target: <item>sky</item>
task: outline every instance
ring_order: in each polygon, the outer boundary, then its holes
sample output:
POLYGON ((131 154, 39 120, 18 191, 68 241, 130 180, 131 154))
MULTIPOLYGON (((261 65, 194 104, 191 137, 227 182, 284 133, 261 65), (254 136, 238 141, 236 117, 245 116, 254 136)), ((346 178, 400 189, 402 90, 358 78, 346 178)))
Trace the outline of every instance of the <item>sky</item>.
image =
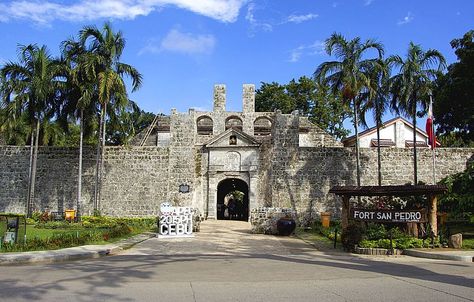
MULTIPOLYGON (((121 61, 133 65, 143 74, 143 85, 139 91, 129 95, 144 111, 169 114, 172 107, 183 113, 190 108, 201 110, 212 110, 212 94, 214 84, 227 84, 227 111, 242 111, 242 83, 253 83, 259 88, 261 82, 278 82, 282 85, 302 76, 311 76, 319 64, 333 59, 324 52, 324 41, 334 32, 340 33, 349 39, 359 36, 363 40, 373 38, 384 44, 386 55, 397 54, 405 58, 409 42, 420 44, 423 49, 437 49, 443 54, 449 65, 457 60, 449 42, 474 28, 474 1, 470 0, 335 0, 112 0, 95 1, 91 0, 63 1, 59 0, 0 0, 0 64, 10 61, 17 61, 17 45, 35 43, 47 46, 53 55, 59 55, 61 41, 77 35, 80 29, 87 25, 102 26, 108 20, 116 31, 122 31, 127 42, 121 61)), ((388 113, 385 119, 392 117, 388 113)))

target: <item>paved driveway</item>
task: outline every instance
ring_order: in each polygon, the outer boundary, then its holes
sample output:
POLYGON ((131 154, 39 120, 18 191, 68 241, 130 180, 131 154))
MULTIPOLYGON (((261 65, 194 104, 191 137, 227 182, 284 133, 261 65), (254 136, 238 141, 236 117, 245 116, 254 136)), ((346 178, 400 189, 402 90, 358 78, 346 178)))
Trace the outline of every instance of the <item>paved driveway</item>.
POLYGON ((243 222, 221 221, 206 221, 195 238, 179 239, 151 239, 140 244, 120 255, 85 261, 40 265, 9 267, 1 267, 0 280, 0 301, 219 301, 426 301, 474 301, 474 265, 469 263, 430 260, 406 257, 394 258, 362 258, 345 254, 329 254, 318 251, 298 239, 292 238, 249 234, 249 225, 243 222))

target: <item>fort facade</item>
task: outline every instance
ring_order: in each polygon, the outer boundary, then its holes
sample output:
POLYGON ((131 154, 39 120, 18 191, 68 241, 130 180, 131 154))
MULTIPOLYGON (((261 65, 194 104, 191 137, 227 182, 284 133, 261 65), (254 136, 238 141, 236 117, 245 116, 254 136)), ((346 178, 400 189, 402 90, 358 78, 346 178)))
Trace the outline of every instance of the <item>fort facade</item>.
MULTIPOLYGON (((99 207, 102 214, 116 216, 144 216, 157 215, 162 202, 168 201, 175 205, 196 207, 208 219, 223 219, 225 197, 236 190, 244 193, 243 204, 239 219, 248 220, 248 213, 253 209, 264 206, 293 208, 302 220, 311 219, 323 211, 337 212, 341 203, 327 191, 336 185, 355 185, 355 148, 346 148, 324 131, 296 112, 285 114, 278 112, 255 112, 255 86, 247 84, 243 86, 243 108, 241 112, 226 111, 226 85, 215 85, 213 94, 214 107, 212 112, 203 112, 191 109, 184 114, 172 109, 170 116, 158 116, 150 127, 138 135, 129 146, 106 147, 105 153, 104 170, 99 207)), ((36 210, 61 211, 76 207, 78 162, 78 148, 39 147, 37 178, 35 198, 32 203, 36 210)), ((17 146, 0 146, 0 212, 25 212, 27 191, 30 148, 17 146)), ((382 148, 382 181, 384 185, 405 184, 413 180, 413 158, 411 148, 382 148)), ((466 148, 440 148, 435 150, 437 155, 437 179, 465 170, 467 161, 474 160, 474 150, 466 148)), ((93 213, 94 176, 95 170, 95 148, 84 148, 83 187, 81 205, 82 213, 93 213)), ((377 185, 377 152, 375 148, 361 148, 361 185, 377 185)), ((429 148, 418 149, 418 180, 432 184, 432 154, 429 148)))

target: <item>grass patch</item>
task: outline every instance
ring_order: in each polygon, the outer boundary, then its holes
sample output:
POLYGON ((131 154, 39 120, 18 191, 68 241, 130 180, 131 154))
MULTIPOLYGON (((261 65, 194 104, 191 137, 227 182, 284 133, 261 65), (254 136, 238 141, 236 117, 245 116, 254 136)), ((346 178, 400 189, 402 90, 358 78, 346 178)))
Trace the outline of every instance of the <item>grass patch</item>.
POLYGON ((111 243, 145 232, 154 230, 156 226, 156 218, 122 218, 100 217, 83 217, 82 223, 71 223, 64 221, 47 221, 39 222, 35 225, 26 225, 26 243, 8 244, 2 244, 0 252, 17 252, 26 251, 49 250, 92 244, 104 244, 111 243))
POLYGON ((469 238, 471 239, 463 239, 462 246, 463 249, 474 249, 474 238, 469 238))
POLYGON ((450 222, 448 221, 445 227, 444 228, 445 231, 451 235, 459 233, 461 233, 463 237, 462 248, 463 249, 474 249, 474 223, 468 221, 450 222))
POLYGON ((325 251, 342 251, 342 246, 340 242, 339 233, 336 248, 334 248, 334 240, 327 237, 321 234, 318 229, 306 230, 302 228, 297 228, 295 231, 296 236, 300 238, 313 244, 318 250, 325 251))

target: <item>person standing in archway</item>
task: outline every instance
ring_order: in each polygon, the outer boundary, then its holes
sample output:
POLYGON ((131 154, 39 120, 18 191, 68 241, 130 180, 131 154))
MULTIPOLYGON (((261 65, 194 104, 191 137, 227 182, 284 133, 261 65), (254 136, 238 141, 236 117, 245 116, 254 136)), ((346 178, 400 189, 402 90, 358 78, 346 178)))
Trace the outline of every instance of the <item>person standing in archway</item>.
POLYGON ((228 202, 229 219, 235 218, 236 212, 236 203, 234 199, 235 198, 230 198, 228 202))

